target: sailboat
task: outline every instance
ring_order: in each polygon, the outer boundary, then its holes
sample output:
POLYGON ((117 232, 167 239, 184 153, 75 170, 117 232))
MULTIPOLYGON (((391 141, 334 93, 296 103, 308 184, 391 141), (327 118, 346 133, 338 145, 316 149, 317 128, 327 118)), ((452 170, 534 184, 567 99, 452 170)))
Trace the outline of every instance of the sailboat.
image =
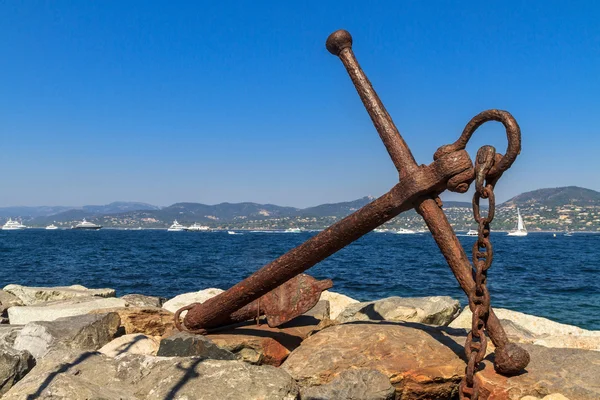
POLYGON ((518 220, 516 230, 515 230, 508 232, 508 236, 527 236, 528 233, 526 229, 522 218, 519 210, 517 207, 518 220))

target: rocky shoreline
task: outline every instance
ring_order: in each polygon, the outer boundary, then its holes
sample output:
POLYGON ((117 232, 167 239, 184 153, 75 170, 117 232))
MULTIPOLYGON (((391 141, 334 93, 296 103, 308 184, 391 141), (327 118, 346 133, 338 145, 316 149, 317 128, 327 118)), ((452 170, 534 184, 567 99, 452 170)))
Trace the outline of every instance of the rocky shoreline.
MULTIPOLYGON (((177 331, 173 324, 173 312, 187 304, 204 301, 220 293, 221 289, 210 288, 169 299, 134 294, 118 297, 113 289, 90 289, 77 285, 66 287, 30 287, 9 284, 0 293, 0 398, 5 399, 258 399, 306 400, 343 399, 364 400, 457 399, 457 386, 465 372, 463 346, 470 323, 470 310, 461 310, 458 300, 439 296, 416 298, 393 297, 362 303, 338 293, 326 291, 312 310, 279 328, 248 322, 202 336, 177 331)), ((525 373, 509 378, 496 374, 493 367, 493 345, 489 348, 480 373, 483 398, 496 399, 592 400, 600 397, 600 333, 509 310, 494 309, 511 340, 522 344, 531 354, 531 362, 525 373)))

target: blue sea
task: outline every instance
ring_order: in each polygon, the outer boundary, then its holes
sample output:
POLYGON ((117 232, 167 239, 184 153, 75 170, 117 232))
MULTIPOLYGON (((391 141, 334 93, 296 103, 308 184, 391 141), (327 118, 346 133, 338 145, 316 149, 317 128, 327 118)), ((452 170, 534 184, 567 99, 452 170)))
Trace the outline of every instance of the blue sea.
MULTIPOLYGON (((245 233, 233 235, 224 232, 170 232, 158 230, 127 231, 105 229, 93 231, 27 229, 23 231, 0 231, 0 288, 11 283, 32 286, 53 286, 79 284, 93 288, 109 287, 117 290, 117 295, 136 293, 168 297, 209 287, 227 289, 264 265, 311 237, 315 232, 291 233, 245 233)), ((548 233, 531 233, 526 237, 509 237, 504 233, 491 233, 496 256, 487 277, 493 306, 520 311, 588 329, 600 330, 600 234, 576 234, 570 237, 548 233)), ((405 297, 443 295, 451 296, 466 304, 466 299, 430 234, 402 235, 387 233, 370 233, 314 267, 307 272, 319 279, 331 278, 335 284, 333 290, 360 300, 370 300, 393 296, 405 297)), ((475 238, 462 236, 460 240, 469 253, 475 238)))

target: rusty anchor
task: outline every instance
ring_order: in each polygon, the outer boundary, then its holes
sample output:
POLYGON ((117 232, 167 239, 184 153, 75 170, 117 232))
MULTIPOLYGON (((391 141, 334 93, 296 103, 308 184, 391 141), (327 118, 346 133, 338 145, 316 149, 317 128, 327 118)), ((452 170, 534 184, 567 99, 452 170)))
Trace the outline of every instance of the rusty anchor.
POLYGON ((331 281, 319 282, 302 277, 301 273, 403 212, 414 208, 422 217, 461 287, 468 297, 474 316, 473 329, 468 350, 467 384, 461 384, 461 398, 478 398, 478 387, 473 381, 473 375, 485 352, 485 330, 496 347, 495 367, 498 372, 509 375, 521 372, 529 362, 529 355, 525 350, 509 341, 497 317, 489 305, 489 294, 485 286, 485 273, 491 264, 493 254, 489 237, 489 223, 493 217, 493 187, 504 171, 510 167, 520 152, 521 144, 520 127, 509 112, 492 109, 478 114, 467 124, 458 140, 452 144, 440 147, 434 154, 434 161, 428 165, 418 165, 370 82, 359 65, 352 49, 352 37, 346 30, 339 30, 330 35, 326 43, 326 48, 341 59, 399 174, 399 182, 388 192, 265 266, 227 291, 200 304, 192 304, 179 310, 175 317, 178 328, 200 333, 242 319, 250 319, 261 313, 266 315, 270 326, 277 326, 304 312, 317 301, 321 291, 331 286, 331 281), (475 218, 480 227, 473 254, 474 268, 470 262, 442 209, 442 204, 438 196, 445 190, 465 193, 474 180, 477 188, 473 202, 475 218), (497 121, 504 125, 508 141, 506 155, 498 154, 490 145, 480 149, 474 166, 464 147, 478 127, 489 121, 497 121), (486 218, 479 215, 479 202, 480 198, 489 199, 490 209, 486 218), (181 311, 188 311, 182 323, 180 319, 181 311))

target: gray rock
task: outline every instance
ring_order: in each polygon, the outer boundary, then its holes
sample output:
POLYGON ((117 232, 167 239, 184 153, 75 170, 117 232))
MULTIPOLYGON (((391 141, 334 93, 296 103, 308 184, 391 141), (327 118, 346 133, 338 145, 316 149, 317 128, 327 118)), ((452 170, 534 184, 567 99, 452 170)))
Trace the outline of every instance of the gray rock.
POLYGON ((148 296, 139 294, 129 294, 121 297, 121 299, 126 301, 129 306, 140 307, 161 307, 165 303, 167 299, 163 297, 148 296))
POLYGON ((13 346, 19 350, 27 350, 37 359, 44 357, 50 350, 74 350, 79 351, 96 350, 113 340, 120 326, 120 320, 118 314, 114 313, 106 314, 91 314, 73 317, 61 318, 54 321, 42 321, 29 323, 18 333, 13 346))
POLYGON ((301 389, 301 400, 394 400, 395 390, 388 377, 376 370, 362 369, 354 369, 352 370, 347 370, 339 374, 334 380, 327 384, 320 386, 310 387, 301 389))
POLYGON ((112 358, 96 352, 88 352, 83 354, 69 355, 55 353, 44 360, 6 394, 3 400, 22 400, 30 396, 41 400, 59 399, 80 400, 97 399, 110 400, 167 399, 240 400, 296 400, 298 395, 298 389, 293 379, 284 371, 274 367, 264 366, 260 367, 247 364, 241 361, 228 361, 206 360, 195 358, 170 358, 127 354, 112 358))
POLYGON ((25 305, 35 305, 47 302, 70 299, 80 297, 115 297, 116 293, 114 289, 102 288, 104 289, 89 289, 80 285, 75 285, 63 287, 29 287, 15 284, 11 284, 4 287, 4 291, 8 292, 19 298, 25 305))
POLYGON ((8 346, 0 344, 0 398, 5 393, 18 381, 22 378, 32 369, 35 364, 35 362, 30 352, 17 350, 8 346))
POLYGON ((339 314, 350 304, 358 303, 358 301, 342 294, 326 290, 321 293, 320 300, 326 300, 330 302, 330 319, 336 319, 339 314))
POLYGON ((14 306, 20 306, 24 305, 23 303, 19 298, 12 294, 3 290, 0 290, 0 317, 7 317, 7 309, 14 306))
MULTIPOLYGON (((549 319, 506 309, 494 308, 494 312, 507 332, 511 340, 521 343, 526 343, 535 344, 551 348, 573 348, 600 351, 600 331, 595 331, 587 330, 577 327, 556 322, 549 319)), ((449 328, 457 328, 470 329, 472 314, 469 307, 465 307, 458 317, 450 323, 449 328)))
POLYGON ((110 357, 116 357, 122 354, 126 353, 148 355, 156 355, 159 345, 159 341, 157 337, 153 337, 142 334, 128 334, 116 338, 102 347, 97 351, 110 357))
MULTIPOLYGON (((211 298, 219 294, 225 292, 221 289, 215 288, 207 288, 197 292, 193 292, 181 294, 165 302, 162 307, 167 310, 174 313, 181 308, 185 306, 189 305, 193 303, 202 303, 211 298)), ((186 315, 187 311, 184 311, 181 315, 182 318, 186 315)))
POLYGON ((172 357, 185 357, 194 356, 211 359, 222 360, 233 360, 237 358, 233 353, 219 347, 209 339, 202 335, 197 335, 185 332, 178 332, 176 334, 161 340, 157 354, 157 356, 172 357))
POLYGON ((11 324, 25 324, 35 321, 52 321, 61 318, 86 314, 95 310, 115 308, 118 307, 124 307, 128 304, 124 300, 115 298, 85 297, 46 303, 35 306, 15 306, 8 309, 9 320, 11 324))
POLYGON ((370 302, 356 303, 348 305, 337 317, 336 321, 342 323, 361 321, 378 320, 415 322, 436 325, 447 326, 456 316, 460 310, 460 302, 447 296, 433 296, 431 297, 422 297, 410 298, 392 297, 370 302))
POLYGON ((310 316, 315 318, 319 320, 330 319, 330 302, 327 300, 319 300, 315 306, 310 310, 303 315, 310 316))
POLYGON ((13 346, 16 337, 19 332, 23 329, 24 325, 0 325, 0 345, 4 344, 9 346, 13 346))

